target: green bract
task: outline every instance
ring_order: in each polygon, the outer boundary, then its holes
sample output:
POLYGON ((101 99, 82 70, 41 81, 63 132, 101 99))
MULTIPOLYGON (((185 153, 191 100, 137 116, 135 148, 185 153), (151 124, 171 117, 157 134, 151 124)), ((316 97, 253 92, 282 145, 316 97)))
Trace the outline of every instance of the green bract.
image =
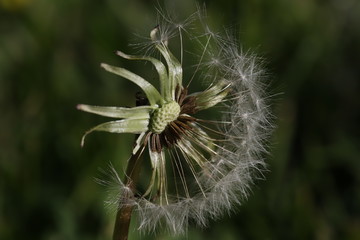
MULTIPOLYGON (((130 108, 93 106, 80 104, 76 107, 80 110, 103 116, 122 119, 124 120, 110 122, 99 125, 89 130, 83 137, 82 146, 86 135, 94 131, 102 131, 118 133, 140 133, 148 130, 158 134, 162 132, 170 122, 174 121, 179 115, 181 110, 179 105, 176 101, 175 96, 177 88, 183 89, 182 82, 182 66, 166 45, 162 43, 157 43, 156 47, 165 59, 168 68, 159 60, 149 56, 139 56, 129 55, 117 50, 117 55, 130 60, 142 60, 149 61, 153 64, 159 75, 160 87, 160 92, 150 83, 141 77, 123 68, 113 66, 103 63, 101 65, 105 70, 127 79, 139 86, 144 92, 151 106, 143 106, 130 108)), ((195 93, 188 96, 194 96, 196 105, 194 105, 195 111, 206 109, 215 105, 225 98, 228 92, 226 89, 228 86, 225 81, 222 81, 203 92, 195 93)), ((152 39, 155 40, 158 29, 156 27, 150 34, 152 39)))

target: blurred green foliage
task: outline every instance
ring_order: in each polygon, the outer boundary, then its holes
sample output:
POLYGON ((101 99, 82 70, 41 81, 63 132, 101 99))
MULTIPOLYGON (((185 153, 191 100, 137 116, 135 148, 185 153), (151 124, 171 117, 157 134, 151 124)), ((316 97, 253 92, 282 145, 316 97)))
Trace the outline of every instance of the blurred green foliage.
MULTIPOLYGON (((138 89, 130 83, 109 74, 99 68, 100 61, 127 67, 141 74, 154 74, 142 64, 124 61, 114 55, 114 50, 130 51, 128 44, 136 39, 135 32, 144 35, 157 24, 155 7, 163 4, 155 1, 122 0, 88 1, 82 0, 0 0, 0 240, 23 239, 77 239, 111 239, 114 214, 106 211, 102 205, 107 192, 92 179, 99 176, 99 168, 106 168, 110 161, 121 170, 130 154, 133 135, 93 134, 84 148, 80 149, 80 138, 85 130, 104 120, 75 110, 76 103, 104 105, 133 105, 134 96, 138 89)), ((360 239, 360 58, 360 2, 356 0, 282 0, 222 1, 206 0, 210 25, 218 29, 229 25, 235 29, 244 49, 252 49, 264 57, 269 74, 270 94, 282 93, 271 98, 278 127, 275 131, 267 163, 270 171, 265 173, 266 181, 259 180, 247 202, 232 215, 211 223, 208 229, 190 228, 188 236, 171 237, 160 231, 158 235, 140 235, 133 226, 130 239, 221 239, 225 240, 248 239, 360 239)), ((194 2, 189 0, 171 2, 168 7, 181 16, 187 16, 196 10, 194 2)))

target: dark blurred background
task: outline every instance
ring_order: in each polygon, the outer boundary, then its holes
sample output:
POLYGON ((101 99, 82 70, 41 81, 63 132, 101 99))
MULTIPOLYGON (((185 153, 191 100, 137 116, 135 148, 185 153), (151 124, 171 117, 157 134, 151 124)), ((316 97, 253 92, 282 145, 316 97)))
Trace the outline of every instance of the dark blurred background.
MULTIPOLYGON (((133 84, 103 71, 99 66, 100 61, 127 67, 141 74, 147 73, 142 64, 125 61, 115 56, 113 51, 133 52, 128 44, 135 41, 137 32, 144 36, 156 23, 156 6, 163 6, 163 1, 117 0, 88 1, 84 0, 0 0, 0 240, 34 239, 59 240, 111 239, 114 215, 102 206, 107 191, 93 181, 99 174, 99 168, 105 168, 110 161, 120 170, 130 154, 133 136, 101 133, 91 134, 84 149, 80 149, 80 140, 84 131, 106 119, 77 111, 74 106, 79 103, 123 106, 134 104, 130 101, 138 90, 133 84)), ((225 25, 235 29, 244 49, 251 49, 265 58, 271 94, 278 93, 271 101, 277 127, 271 140, 270 155, 266 158, 270 170, 265 173, 266 181, 258 181, 249 199, 230 216, 210 223, 209 228, 203 229, 190 228, 187 236, 173 237, 161 232, 157 235, 140 234, 132 227, 130 239, 222 239, 226 240, 249 239, 360 239, 360 0, 254 0, 250 1, 228 0, 206 0, 209 24, 220 29, 225 25)), ((166 5, 180 16, 187 16, 196 10, 194 2, 189 0, 178 0, 166 5)))

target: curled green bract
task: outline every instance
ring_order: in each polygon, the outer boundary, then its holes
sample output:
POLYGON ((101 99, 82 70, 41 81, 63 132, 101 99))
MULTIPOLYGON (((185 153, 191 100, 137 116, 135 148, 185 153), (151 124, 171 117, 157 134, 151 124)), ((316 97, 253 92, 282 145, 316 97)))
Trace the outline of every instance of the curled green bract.
MULTIPOLYGON (((81 146, 83 146, 85 138, 88 134, 94 131, 102 131, 116 133, 138 133, 147 130, 157 134, 162 133, 168 125, 179 117, 181 110, 179 103, 179 96, 184 89, 182 85, 182 66, 178 60, 164 43, 160 42, 156 42, 156 36, 159 28, 155 28, 150 35, 155 42, 155 46, 165 60, 167 66, 161 61, 155 58, 148 56, 141 56, 129 55, 119 51, 116 52, 117 55, 129 60, 142 60, 151 62, 154 66, 159 76, 160 88, 160 92, 151 84, 145 79, 126 69, 102 63, 101 67, 108 71, 124 78, 134 83, 143 90, 150 104, 149 106, 142 106, 130 108, 116 107, 105 107, 80 104, 76 107, 80 110, 102 116, 124 119, 118 122, 111 122, 99 125, 87 131, 83 138, 81 146), (129 121, 132 119, 144 120, 142 121, 129 121), (143 124, 148 123, 146 127, 143 124)), ((230 85, 224 81, 219 81, 217 84, 202 92, 191 94, 195 97, 194 100, 193 111, 197 111, 212 107, 222 101, 227 95, 227 87, 230 85)))

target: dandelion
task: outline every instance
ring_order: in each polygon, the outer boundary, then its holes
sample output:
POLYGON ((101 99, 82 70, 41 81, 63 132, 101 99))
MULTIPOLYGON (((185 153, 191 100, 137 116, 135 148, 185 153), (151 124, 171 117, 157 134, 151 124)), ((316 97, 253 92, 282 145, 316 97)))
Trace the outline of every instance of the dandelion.
POLYGON ((102 63, 101 67, 138 85, 146 95, 146 99, 138 100, 137 106, 131 108, 94 106, 81 104, 76 107, 80 110, 99 115, 119 119, 98 125, 85 133, 82 139, 81 146, 89 132, 102 131, 114 133, 134 133, 137 137, 125 174, 125 180, 122 181, 115 170, 111 170, 112 177, 116 185, 117 194, 110 199, 109 203, 117 206, 118 210, 113 239, 126 239, 130 219, 133 209, 139 215, 139 229, 153 231, 160 225, 165 226, 170 231, 176 234, 185 232, 190 220, 201 226, 206 226, 208 219, 213 219, 229 212, 247 196, 253 179, 266 167, 261 154, 266 151, 265 145, 271 126, 262 86, 260 80, 264 73, 259 67, 256 58, 239 50, 237 42, 227 35, 223 37, 210 31, 207 25, 202 21, 205 31, 199 38, 186 28, 192 21, 187 21, 183 24, 176 24, 169 18, 161 14, 162 22, 150 32, 151 47, 160 53, 161 58, 156 58, 150 55, 139 56, 131 55, 118 51, 117 55, 125 59, 150 62, 158 72, 159 90, 142 77, 126 69, 102 63), (185 35, 198 44, 201 51, 198 62, 190 78, 184 84, 183 73, 183 39, 185 35), (202 92, 191 92, 190 82, 205 78, 208 85, 202 92), (180 62, 170 49, 169 44, 177 35, 180 40, 180 62), (144 171, 151 171, 145 188, 138 183, 141 165, 144 171), (200 118, 198 112, 213 108, 216 113, 213 119, 200 118), (148 151, 148 160, 142 160, 142 155, 146 155, 148 151), (150 161, 147 166, 143 161, 150 161))

